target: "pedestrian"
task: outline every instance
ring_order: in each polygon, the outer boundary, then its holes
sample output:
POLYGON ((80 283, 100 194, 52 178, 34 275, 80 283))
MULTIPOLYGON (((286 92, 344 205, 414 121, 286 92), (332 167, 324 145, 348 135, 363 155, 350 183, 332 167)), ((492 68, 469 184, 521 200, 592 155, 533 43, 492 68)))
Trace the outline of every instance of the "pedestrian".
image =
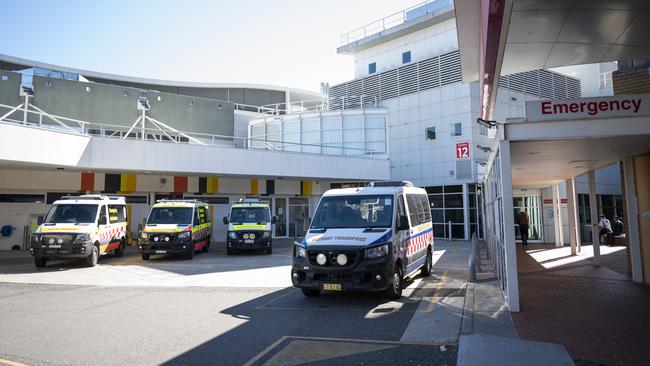
POLYGON ((528 243, 528 236, 529 224, 529 220, 528 216, 524 210, 521 210, 518 215, 518 219, 519 231, 521 236, 522 242, 522 246, 527 249, 528 243))
POLYGON ((624 227, 623 223, 618 216, 614 216, 614 221, 612 225, 611 242, 612 246, 614 243, 614 237, 616 237, 620 236, 624 234, 624 227))
POLYGON ((603 235, 607 236, 608 234, 612 232, 611 224, 609 220, 605 217, 605 215, 601 213, 599 217, 599 221, 598 225, 599 229, 599 243, 602 243, 602 239, 603 235))

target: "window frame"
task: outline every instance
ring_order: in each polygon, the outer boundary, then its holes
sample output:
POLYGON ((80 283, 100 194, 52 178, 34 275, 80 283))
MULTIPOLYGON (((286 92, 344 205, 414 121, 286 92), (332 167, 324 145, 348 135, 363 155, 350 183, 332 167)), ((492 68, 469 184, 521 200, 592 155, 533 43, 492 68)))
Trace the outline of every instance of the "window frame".
POLYGON ((456 137, 464 135, 463 134, 462 122, 455 122, 451 124, 450 132, 450 136, 452 137, 456 137), (459 126, 460 130, 458 134, 455 126, 459 126))
POLYGON ((368 74, 371 75, 377 73, 377 67, 376 62, 372 62, 368 64, 368 74))
POLYGON ((434 126, 430 126, 432 127, 426 127, 425 130, 425 139, 428 141, 436 140, 437 138, 436 131, 436 127, 434 126), (431 139, 429 134, 431 131, 429 130, 432 130, 433 136, 431 139))
POLYGON ((411 62, 412 61, 412 57, 411 50, 407 50, 409 51, 402 52, 402 64, 407 64, 411 62), (405 59, 408 58, 408 60, 405 59))

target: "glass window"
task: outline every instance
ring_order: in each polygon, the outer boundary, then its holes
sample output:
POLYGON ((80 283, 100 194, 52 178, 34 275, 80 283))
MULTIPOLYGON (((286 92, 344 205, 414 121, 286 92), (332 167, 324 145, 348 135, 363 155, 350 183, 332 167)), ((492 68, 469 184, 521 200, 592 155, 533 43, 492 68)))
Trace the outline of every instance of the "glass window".
POLYGON ((166 224, 189 225, 192 223, 193 211, 192 207, 154 207, 151 212, 147 221, 147 225, 162 224, 166 224))
POLYGON ((445 197, 445 208, 463 208, 463 195, 461 194, 446 194, 445 197))
POLYGON ((269 213, 269 209, 267 206, 263 206, 253 207, 244 206, 242 207, 233 207, 231 211, 230 221, 233 223, 239 223, 237 224, 246 223, 267 223, 271 221, 269 213))
POLYGON ((376 73, 376 62, 375 62, 368 64, 368 72, 369 74, 373 74, 376 73))
POLYGON ((108 221, 106 215, 106 207, 105 205, 100 207, 98 222, 99 225, 108 224, 108 221))
POLYGON ((443 222, 447 222, 451 221, 453 223, 464 223, 464 214, 462 209, 449 209, 445 210, 445 221, 443 222))
POLYGON ((447 193, 461 193, 462 191, 462 185, 452 185, 450 186, 444 186, 444 192, 447 193))
POLYGON ((71 204, 58 204, 53 206, 52 206, 45 219, 44 223, 94 223, 99 205, 71 204))
POLYGON ((393 196, 389 195, 362 195, 358 196, 332 196, 322 198, 314 216, 311 228, 363 228, 374 227, 389 228, 392 226, 393 208, 393 196))
POLYGON ((435 127, 427 127, 425 131, 426 139, 429 140, 435 140, 436 138, 436 134, 435 127))
POLYGON ((432 221, 438 223, 443 223, 444 221, 444 210, 442 209, 434 209, 432 210, 431 211, 432 217, 432 221))
POLYGON ((406 197, 411 226, 416 226, 420 224, 418 213, 418 200, 417 200, 415 195, 406 195, 406 197))
POLYGON ((460 123, 453 123, 451 126, 451 136, 461 136, 462 134, 462 124, 460 123))
POLYGON ((427 193, 431 194, 436 193, 442 193, 443 191, 443 187, 441 186, 434 186, 430 187, 426 187, 426 189, 427 193))
POLYGON ((427 196, 423 195, 419 195, 424 212, 424 221, 427 222, 431 221, 432 218, 431 215, 430 205, 427 196))
POLYGON ((110 205, 108 206, 109 212, 109 221, 111 224, 115 223, 119 223, 126 222, 126 206, 120 205, 110 205))
POLYGON ((402 62, 403 64, 410 63, 411 61, 411 51, 407 51, 402 53, 402 62))

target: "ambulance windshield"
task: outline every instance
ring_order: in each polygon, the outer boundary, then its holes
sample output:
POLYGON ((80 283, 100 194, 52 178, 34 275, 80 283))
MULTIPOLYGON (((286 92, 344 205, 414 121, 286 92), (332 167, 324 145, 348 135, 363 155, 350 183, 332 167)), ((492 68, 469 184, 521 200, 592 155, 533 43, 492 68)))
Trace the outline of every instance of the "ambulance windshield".
POLYGON ((249 223, 257 223, 262 224, 269 223, 270 219, 269 208, 266 206, 262 206, 258 207, 233 207, 231 213, 230 221, 234 224, 249 223))
POLYGON ((43 223, 48 223, 52 224, 59 223, 94 223, 95 221, 98 205, 86 204, 56 204, 50 209, 43 223))
POLYGON ((393 208, 393 196, 389 195, 357 195, 353 196, 333 196, 323 197, 318 207, 311 225, 311 229, 344 228, 389 228, 392 226, 393 208))
POLYGON ((167 224, 186 225, 190 225, 192 222, 192 207, 154 207, 152 210, 148 220, 147 221, 147 225, 167 224))

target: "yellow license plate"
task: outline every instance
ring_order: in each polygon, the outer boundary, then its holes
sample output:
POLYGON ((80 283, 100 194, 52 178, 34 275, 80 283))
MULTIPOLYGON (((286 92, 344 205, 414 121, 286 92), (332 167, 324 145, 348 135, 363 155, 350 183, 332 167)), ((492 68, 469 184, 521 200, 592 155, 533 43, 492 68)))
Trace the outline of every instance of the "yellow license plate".
POLYGON ((327 283, 323 284, 323 290, 334 291, 342 291, 342 287, 341 284, 338 284, 327 283))

